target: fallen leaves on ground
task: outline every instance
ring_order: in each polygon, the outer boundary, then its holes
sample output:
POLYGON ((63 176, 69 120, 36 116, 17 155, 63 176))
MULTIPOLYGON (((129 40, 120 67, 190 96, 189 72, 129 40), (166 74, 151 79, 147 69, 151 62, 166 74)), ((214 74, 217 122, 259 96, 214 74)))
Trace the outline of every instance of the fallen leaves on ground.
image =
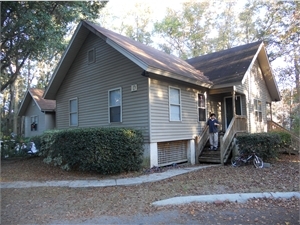
MULTIPOLYGON (((275 215, 278 209, 295 216, 295 210, 299 212, 299 199, 252 199, 245 204, 228 202, 212 203, 195 203, 169 207, 157 207, 151 206, 152 202, 178 196, 198 195, 232 193, 265 192, 282 192, 299 191, 299 155, 280 155, 280 159, 272 161, 270 168, 257 169, 252 165, 235 168, 228 165, 211 167, 170 178, 162 181, 129 186, 77 188, 57 187, 48 187, 13 189, 2 189, 2 207, 1 216, 3 224, 20 224, 27 223, 42 224, 54 220, 72 220, 80 218, 91 218, 103 215, 109 216, 128 215, 133 215, 137 213, 143 213, 150 214, 160 210, 174 208, 192 216, 199 221, 208 212, 227 221, 239 221, 241 216, 234 213, 234 210, 238 208, 245 211, 244 219, 254 222, 269 220, 269 214, 254 218, 250 217, 250 212, 260 210, 274 210, 275 215), (221 215, 217 213, 221 211, 225 212, 221 215)), ((2 169, 1 173, 2 182, 17 181, 34 181, 82 179, 108 179, 112 176, 100 176, 94 173, 67 172, 43 163, 38 157, 29 159, 13 161, 2 161, 2 169)), ((137 173, 127 173, 112 177, 122 178, 137 176, 137 173)), ((287 224, 292 222, 286 220, 287 224)))

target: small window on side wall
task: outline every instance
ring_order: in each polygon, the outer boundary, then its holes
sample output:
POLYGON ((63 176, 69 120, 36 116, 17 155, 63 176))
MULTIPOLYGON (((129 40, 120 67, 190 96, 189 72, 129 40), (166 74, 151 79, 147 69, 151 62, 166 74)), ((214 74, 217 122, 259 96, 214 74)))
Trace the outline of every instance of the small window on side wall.
POLYGON ((260 122, 262 122, 262 102, 260 100, 254 99, 254 107, 255 117, 255 121, 260 122))
POLYGON ((95 62, 95 49, 92 49, 88 51, 88 56, 87 54, 88 59, 88 63, 90 64, 95 62))
POLYGON ((109 111, 109 121, 110 123, 115 122, 122 122, 122 97, 121 88, 116 88, 118 89, 109 90, 109 111))
POLYGON ((31 131, 37 131, 38 127, 38 116, 32 116, 31 119, 31 131))
POLYGON ((69 125, 72 126, 78 126, 78 101, 76 97, 75 99, 71 99, 69 102, 69 125))
POLYGON ((198 94, 198 121, 206 121, 206 102, 205 95, 203 94, 198 94))

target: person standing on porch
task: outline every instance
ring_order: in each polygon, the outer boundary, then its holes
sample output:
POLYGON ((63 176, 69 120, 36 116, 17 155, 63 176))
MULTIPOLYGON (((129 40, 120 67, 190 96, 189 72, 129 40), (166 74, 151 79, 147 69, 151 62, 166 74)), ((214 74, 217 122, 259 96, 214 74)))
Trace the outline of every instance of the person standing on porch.
POLYGON ((211 112, 210 117, 207 122, 207 124, 209 127, 209 133, 210 149, 213 150, 217 150, 218 146, 218 129, 219 123, 214 113, 212 113, 211 112))

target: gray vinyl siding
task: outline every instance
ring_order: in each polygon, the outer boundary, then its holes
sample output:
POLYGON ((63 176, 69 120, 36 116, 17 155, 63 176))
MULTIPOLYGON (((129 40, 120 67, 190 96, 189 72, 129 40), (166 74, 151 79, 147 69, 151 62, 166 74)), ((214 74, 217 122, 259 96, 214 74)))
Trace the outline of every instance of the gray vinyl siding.
POLYGON ((249 130, 251 133, 262 132, 267 132, 267 103, 271 102, 271 98, 263 76, 258 62, 256 61, 250 71, 250 81, 249 79, 249 75, 246 79, 246 81, 244 87, 247 88, 247 92, 249 93, 248 105, 249 113, 248 112, 249 122, 249 130), (260 100, 262 104, 262 122, 259 122, 255 121, 254 104, 254 99, 260 100), (248 91, 249 88, 249 92, 248 91))
POLYGON ((151 142, 171 141, 178 140, 186 140, 194 138, 195 136, 199 134, 206 122, 198 122, 197 94, 206 92, 204 89, 200 90, 196 90, 192 88, 185 86, 173 83, 167 83, 163 81, 159 81, 151 78, 150 86, 151 116, 150 114, 151 134, 151 142), (181 92, 181 105, 182 121, 169 121, 169 88, 170 86, 175 88, 179 88, 181 92))
POLYGON ((25 137, 30 137, 42 134, 45 130, 45 115, 40 110, 33 100, 31 99, 30 103, 28 105, 27 109, 25 113, 25 131, 24 133, 25 137), (31 118, 32 116, 36 116, 38 117, 38 121, 37 130, 35 130, 31 131, 31 118))
POLYGON ((148 141, 149 132, 148 120, 149 116, 148 111, 148 78, 141 76, 143 70, 131 61, 107 44, 101 38, 91 33, 87 38, 80 50, 59 89, 56 99, 57 108, 56 119, 56 125, 58 129, 62 129, 69 128, 69 99, 78 98, 78 127, 129 127, 142 130, 146 141, 148 141), (108 110, 108 91, 117 88, 122 88, 122 123, 109 123, 108 110), (90 49, 95 49, 96 53, 96 59, 94 63, 88 63, 87 58, 87 54, 90 49), (136 84, 138 88, 136 92, 131 92, 131 85, 136 84))

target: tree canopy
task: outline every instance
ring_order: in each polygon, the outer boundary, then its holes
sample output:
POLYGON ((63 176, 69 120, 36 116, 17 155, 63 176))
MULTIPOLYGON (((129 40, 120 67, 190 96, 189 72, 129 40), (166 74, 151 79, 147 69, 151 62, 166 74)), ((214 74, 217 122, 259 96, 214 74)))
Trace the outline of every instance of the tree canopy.
POLYGON ((16 1, 5 1, 1 3, 1 88, 1 92, 15 82, 16 78, 20 75, 20 71, 27 59, 40 61, 63 51, 65 47, 64 37, 72 27, 69 25, 73 22, 76 22, 81 19, 95 20, 99 15, 100 9, 104 7, 107 2, 103 1, 16 1))

